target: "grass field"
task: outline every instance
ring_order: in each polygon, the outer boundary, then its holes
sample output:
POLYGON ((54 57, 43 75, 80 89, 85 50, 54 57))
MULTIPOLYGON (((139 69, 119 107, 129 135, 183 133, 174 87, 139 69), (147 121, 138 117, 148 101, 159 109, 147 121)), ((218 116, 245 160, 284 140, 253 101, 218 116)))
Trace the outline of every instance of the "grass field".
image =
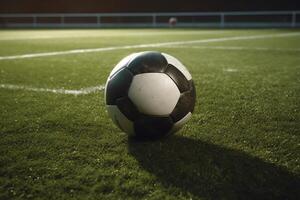
POLYGON ((245 30, 157 29, 90 30, 0 30, 0 199, 211 199, 300 199, 300 30, 245 30), (105 108, 102 88, 110 71, 120 59, 132 52, 151 50, 166 52, 180 59, 191 72, 197 89, 197 102, 193 117, 185 127, 175 135, 158 141, 140 142, 130 139, 115 126, 108 117, 105 108), (79 95, 67 94, 70 90, 84 93, 79 95))

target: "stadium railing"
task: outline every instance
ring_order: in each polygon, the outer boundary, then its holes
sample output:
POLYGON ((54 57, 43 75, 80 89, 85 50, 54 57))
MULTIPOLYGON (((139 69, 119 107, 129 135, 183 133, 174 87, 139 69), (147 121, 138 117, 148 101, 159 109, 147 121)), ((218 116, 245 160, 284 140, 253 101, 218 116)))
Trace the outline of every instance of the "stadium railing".
POLYGON ((255 11, 251 12, 184 12, 162 13, 82 13, 73 13, 35 14, 0 14, 0 27, 5 28, 20 28, 39 27, 55 28, 59 27, 64 28, 103 27, 170 27, 168 22, 171 17, 177 18, 177 22, 176 27, 194 27, 223 28, 262 27, 260 28, 276 27, 295 28, 300 26, 299 20, 297 21, 298 17, 300 17, 300 11, 255 11))

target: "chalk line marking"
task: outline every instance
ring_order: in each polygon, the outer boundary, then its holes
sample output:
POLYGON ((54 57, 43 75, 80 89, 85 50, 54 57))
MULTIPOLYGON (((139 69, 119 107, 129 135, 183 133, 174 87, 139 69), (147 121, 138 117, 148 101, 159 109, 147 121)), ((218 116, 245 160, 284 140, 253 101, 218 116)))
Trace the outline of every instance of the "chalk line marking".
POLYGON ((27 54, 11 56, 2 56, 1 55, 0 60, 8 60, 21 59, 32 58, 41 57, 52 56, 61 55, 78 54, 82 53, 99 52, 116 50, 129 49, 139 48, 160 47, 178 45, 194 44, 198 43, 205 43, 220 42, 227 41, 244 40, 259 39, 283 37, 298 36, 300 35, 300 31, 296 33, 292 33, 272 34, 261 35, 241 36, 226 37, 220 38, 214 38, 198 40, 182 41, 173 42, 155 43, 149 44, 129 45, 123 46, 105 47, 101 48, 83 49, 79 49, 63 51, 49 52, 41 53, 27 54))
POLYGON ((282 51, 295 52, 300 51, 300 48, 275 48, 257 47, 249 47, 225 46, 197 46, 181 45, 177 45, 175 46, 171 46, 167 48, 184 48, 201 49, 205 49, 222 50, 239 50, 237 51, 244 50, 248 50, 265 51, 282 51))
POLYGON ((224 72, 237 72, 239 70, 231 68, 226 68, 228 69, 223 69, 224 72))
POLYGON ((196 31, 176 31, 154 32, 149 31, 145 32, 143 31, 135 32, 123 32, 116 34, 117 33, 107 32, 90 32, 89 30, 88 35, 86 31, 82 32, 82 31, 72 33, 68 31, 65 31, 53 33, 49 35, 46 34, 42 31, 38 36, 35 32, 35 35, 23 35, 1 35, 0 41, 8 41, 25 40, 46 39, 62 39, 66 38, 66 39, 70 38, 74 39, 75 38, 100 38, 115 37, 146 36, 150 36, 171 35, 195 35, 216 34, 221 34, 225 32, 223 31, 218 30, 214 31, 200 31, 202 32, 196 31))
POLYGON ((77 90, 56 89, 42 88, 37 88, 29 86, 20 85, 8 84, 0 84, 0 88, 2 89, 17 90, 21 90, 37 92, 45 92, 59 94, 76 95, 74 96, 80 95, 84 95, 92 93, 96 93, 97 91, 101 91, 105 89, 105 85, 101 85, 97 86, 84 88, 77 90))

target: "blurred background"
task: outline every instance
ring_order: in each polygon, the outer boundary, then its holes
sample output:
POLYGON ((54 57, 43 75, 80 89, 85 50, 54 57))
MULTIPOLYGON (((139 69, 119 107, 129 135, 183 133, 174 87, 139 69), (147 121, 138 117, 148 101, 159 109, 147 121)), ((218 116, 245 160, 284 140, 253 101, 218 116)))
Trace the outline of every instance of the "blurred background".
POLYGON ((84 27, 182 27, 207 27, 214 28, 218 27, 222 28, 231 27, 299 27, 300 22, 300 6, 299 2, 290 0, 282 1, 240 0, 242 1, 226 0, 206 0, 164 1, 154 0, 150 1, 130 0, 48 0, 42 1, 38 0, 0 0, 0 27, 63 27, 79 28, 84 27))

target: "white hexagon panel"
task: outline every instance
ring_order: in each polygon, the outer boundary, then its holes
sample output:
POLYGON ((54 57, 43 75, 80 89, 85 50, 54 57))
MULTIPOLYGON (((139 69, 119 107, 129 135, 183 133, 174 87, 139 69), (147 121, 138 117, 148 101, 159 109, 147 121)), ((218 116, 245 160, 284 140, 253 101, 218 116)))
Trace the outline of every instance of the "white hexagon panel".
POLYGON ((171 78, 167 75, 163 73, 145 73, 141 74, 135 75, 132 81, 131 85, 129 89, 128 95, 131 100, 135 105, 140 112, 144 114, 155 116, 167 116, 172 112, 176 105, 180 97, 180 92, 177 86, 171 78))
POLYGON ((133 122, 128 119, 119 109, 116 105, 106 105, 106 109, 107 109, 109 115, 115 124, 122 130, 130 135, 134 135, 134 131, 133 122))

